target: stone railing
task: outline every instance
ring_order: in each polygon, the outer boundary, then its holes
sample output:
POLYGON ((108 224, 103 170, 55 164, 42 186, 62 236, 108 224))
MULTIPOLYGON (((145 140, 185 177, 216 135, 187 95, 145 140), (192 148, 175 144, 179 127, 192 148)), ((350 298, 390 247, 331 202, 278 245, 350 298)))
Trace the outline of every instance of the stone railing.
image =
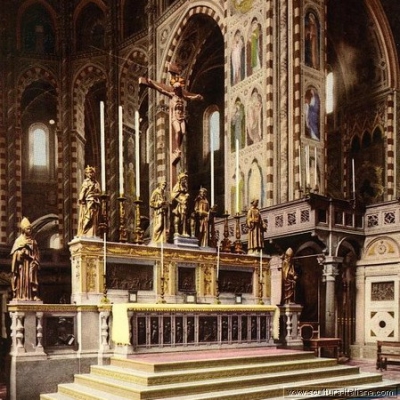
MULTIPOLYGON (((333 199, 320 195, 311 193, 301 199, 261 209, 260 212, 267 227, 265 234, 265 238, 271 240, 285 236, 331 230, 343 232, 362 232, 364 228, 363 215, 361 211, 356 209, 351 201, 338 199, 333 199)), ((232 242, 236 239, 243 241, 247 241, 248 230, 246 222, 246 211, 236 216, 228 216, 224 219, 218 219, 215 224, 217 237, 221 240, 225 237, 229 237, 232 242)))
POLYGON ((375 205, 367 208, 365 214, 365 231, 366 235, 373 235, 381 233, 385 233, 398 232, 400 221, 400 203, 397 201, 393 201, 393 202, 375 205))
POLYGON ((277 306, 263 305, 229 305, 151 304, 117 304, 113 306, 112 340, 117 346, 116 352, 131 353, 135 351, 170 350, 185 350, 204 347, 241 344, 254 345, 260 345, 273 344, 279 335, 279 310, 277 306))
POLYGON ((272 345, 279 335, 279 307, 269 305, 173 304, 151 304, 131 303, 127 304, 71 305, 9 304, 8 309, 11 322, 11 350, 8 358, 7 369, 10 378, 9 387, 10 400, 38 398, 40 393, 54 392, 59 383, 72 382, 75 374, 89 372, 90 366, 96 364, 106 364, 113 355, 128 355, 137 352, 184 350, 194 350, 204 346, 218 348, 225 344, 231 346, 265 346, 272 345))

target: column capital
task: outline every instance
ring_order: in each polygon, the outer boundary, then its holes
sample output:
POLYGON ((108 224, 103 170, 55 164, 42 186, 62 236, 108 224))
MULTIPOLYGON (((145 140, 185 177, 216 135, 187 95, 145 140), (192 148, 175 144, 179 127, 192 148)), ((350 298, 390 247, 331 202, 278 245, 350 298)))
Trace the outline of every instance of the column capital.
POLYGON ((318 259, 319 264, 324 267, 323 268, 323 280, 326 281, 334 281, 336 276, 338 275, 338 264, 342 263, 343 261, 343 257, 327 256, 319 256, 318 259))

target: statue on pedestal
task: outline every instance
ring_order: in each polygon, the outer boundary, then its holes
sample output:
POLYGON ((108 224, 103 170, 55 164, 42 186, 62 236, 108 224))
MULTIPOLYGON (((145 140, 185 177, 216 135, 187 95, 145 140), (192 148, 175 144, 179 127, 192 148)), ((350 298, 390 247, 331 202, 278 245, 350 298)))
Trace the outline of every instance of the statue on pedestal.
POLYGON ((293 260, 293 250, 290 248, 288 248, 285 253, 283 257, 282 268, 282 304, 295 304, 295 290, 297 278, 297 275, 295 271, 293 260))
POLYGON ((167 185, 165 181, 158 183, 156 188, 153 192, 150 199, 150 206, 153 210, 153 228, 152 241, 156 243, 160 242, 164 242, 166 238, 165 232, 166 228, 166 220, 168 203, 165 194, 165 190, 167 185))
POLYGON ((85 169, 85 178, 82 184, 78 200, 80 205, 79 219, 78 224, 78 232, 77 236, 88 236, 92 237, 97 236, 99 223, 100 198, 101 190, 99 182, 95 179, 96 171, 94 167, 88 166, 85 169))
POLYGON ((251 207, 248 211, 246 219, 246 223, 248 228, 248 254, 257 254, 263 249, 264 245, 264 232, 266 231, 267 227, 265 223, 262 218, 261 214, 258 208, 259 199, 254 199, 251 203, 251 207))
POLYGON ((12 291, 13 299, 18 300, 27 300, 40 301, 38 290, 39 292, 38 272, 40 265, 40 256, 38 246, 36 241, 32 236, 32 226, 28 219, 24 217, 20 223, 21 232, 15 241, 11 251, 12 261, 11 269, 12 271, 12 291))
POLYGON ((195 204, 194 209, 196 220, 196 235, 199 241, 199 246, 204 247, 208 246, 209 238, 210 207, 209 202, 207 198, 207 188, 200 188, 198 195, 195 200, 195 204))
POLYGON ((184 171, 178 175, 178 180, 172 190, 171 195, 171 201, 173 225, 173 231, 175 235, 189 236, 188 231, 188 203, 189 199, 188 186, 188 176, 184 171))

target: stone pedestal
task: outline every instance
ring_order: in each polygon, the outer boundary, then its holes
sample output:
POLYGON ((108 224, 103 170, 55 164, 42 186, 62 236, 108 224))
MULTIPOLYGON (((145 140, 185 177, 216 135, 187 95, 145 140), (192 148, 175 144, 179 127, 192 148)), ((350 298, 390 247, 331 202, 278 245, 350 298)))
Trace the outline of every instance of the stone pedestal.
POLYGON ((280 331, 279 333, 280 341, 283 347, 297 348, 302 349, 303 347, 303 342, 299 330, 299 322, 300 314, 302 310, 302 306, 298 304, 285 304, 279 306, 280 310, 280 331))

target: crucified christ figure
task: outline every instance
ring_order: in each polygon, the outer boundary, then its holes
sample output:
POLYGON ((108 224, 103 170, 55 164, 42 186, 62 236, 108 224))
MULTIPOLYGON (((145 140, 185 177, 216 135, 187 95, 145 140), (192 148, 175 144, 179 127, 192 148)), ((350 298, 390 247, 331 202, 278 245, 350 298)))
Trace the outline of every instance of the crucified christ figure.
POLYGON ((139 84, 144 85, 157 91, 167 96, 171 99, 169 104, 171 125, 176 147, 173 151, 173 164, 175 164, 181 159, 183 137, 187 134, 186 113, 186 100, 201 100, 204 98, 199 94, 189 93, 185 88, 185 80, 180 75, 180 71, 178 67, 170 63, 169 68, 169 72, 171 73, 170 86, 144 77, 139 77, 139 84))

